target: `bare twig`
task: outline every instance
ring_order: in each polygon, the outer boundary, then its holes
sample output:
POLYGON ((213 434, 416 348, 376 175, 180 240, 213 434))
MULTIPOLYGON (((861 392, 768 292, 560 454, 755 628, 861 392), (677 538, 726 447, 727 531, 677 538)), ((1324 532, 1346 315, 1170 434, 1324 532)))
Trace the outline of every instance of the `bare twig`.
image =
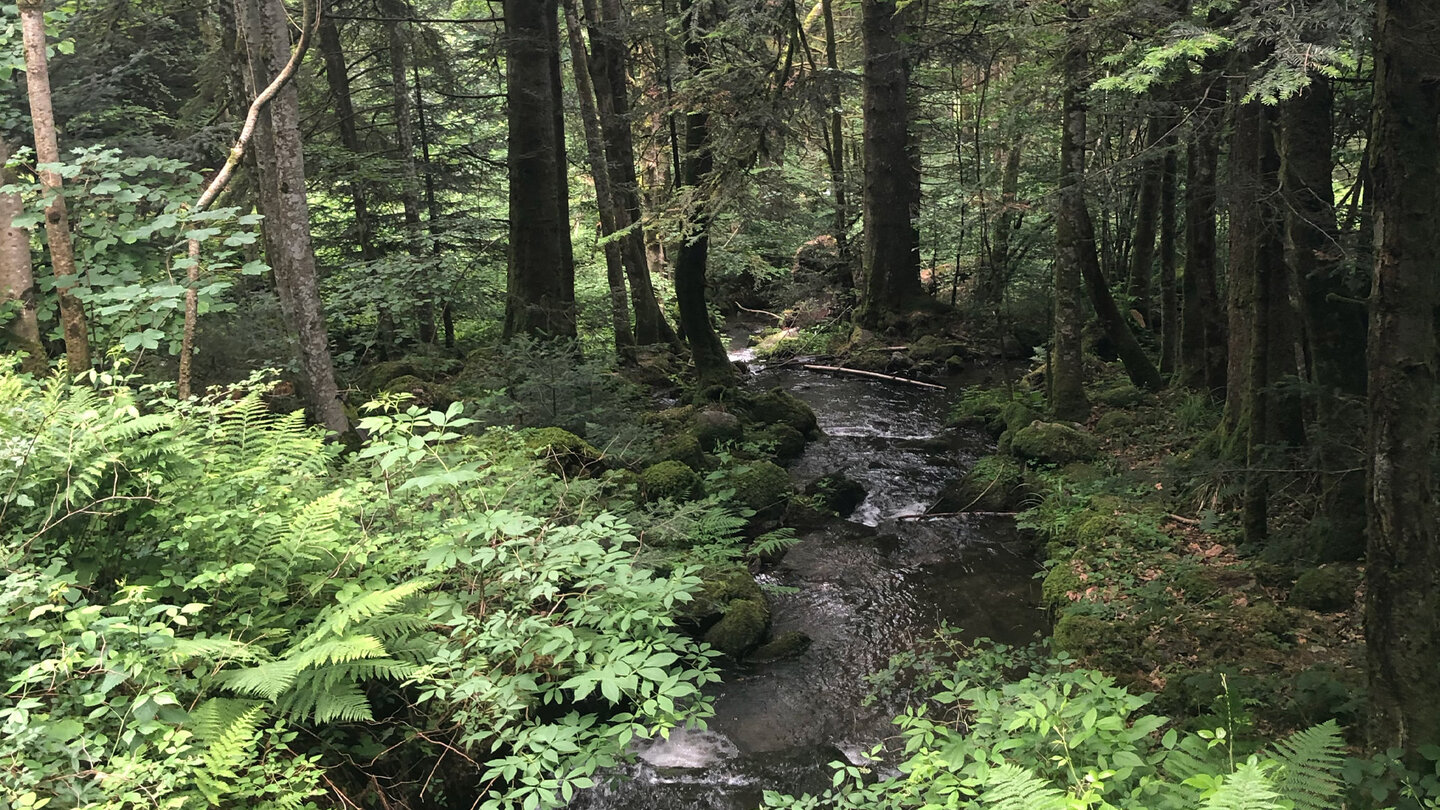
POLYGON ((805 364, 800 367, 810 370, 824 371, 864 376, 909 384, 934 389, 945 390, 945 386, 882 373, 835 366, 805 364))

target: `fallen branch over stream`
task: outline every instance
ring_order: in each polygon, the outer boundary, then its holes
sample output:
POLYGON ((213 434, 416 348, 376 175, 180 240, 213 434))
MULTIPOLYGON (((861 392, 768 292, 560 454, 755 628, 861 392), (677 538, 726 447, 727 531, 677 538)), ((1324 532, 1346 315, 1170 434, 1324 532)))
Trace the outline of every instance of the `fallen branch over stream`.
POLYGON ((810 370, 844 373, 882 379, 895 382, 899 382, 928 388, 945 390, 945 386, 911 379, 903 377, 881 373, 835 366, 804 364, 802 368, 810 370))
POLYGON ((896 519, 902 521, 914 521, 938 518, 947 518, 965 516, 1000 517, 1017 516, 1019 512, 1001 511, 957 511, 955 512, 931 513, 901 516, 896 519))

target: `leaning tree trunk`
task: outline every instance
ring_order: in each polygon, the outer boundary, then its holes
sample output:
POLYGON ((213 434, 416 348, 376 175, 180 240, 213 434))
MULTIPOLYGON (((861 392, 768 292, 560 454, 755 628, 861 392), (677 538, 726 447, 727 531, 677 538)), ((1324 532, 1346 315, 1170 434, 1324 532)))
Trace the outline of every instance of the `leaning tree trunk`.
POLYGON ((555 338, 576 336, 576 315, 565 276, 573 276, 573 264, 567 267, 568 222, 562 220, 559 198, 568 191, 560 185, 561 162, 555 128, 556 99, 551 76, 552 49, 551 28, 546 18, 557 15, 557 0, 508 0, 505 4, 507 94, 508 101, 509 251, 505 338, 528 333, 555 338))
MULTIPOLYGON (((1063 272, 1069 284, 1077 273, 1084 279, 1092 304, 1106 334, 1119 355, 1132 382, 1139 388, 1153 391, 1163 387, 1163 380, 1140 346, 1112 296, 1098 257, 1094 227, 1085 197, 1085 155, 1087 110, 1084 100, 1088 66, 1088 54, 1079 22, 1072 28, 1070 48, 1064 59, 1066 85, 1062 105, 1064 124, 1061 143, 1061 169, 1056 222, 1057 264, 1074 264, 1073 268, 1057 269, 1057 279, 1063 272)), ((1073 391, 1066 389, 1066 411, 1078 411, 1084 398, 1083 387, 1076 401, 1073 391)), ((1083 21, 1089 9, 1080 4, 1071 10, 1072 20, 1083 21)), ((1066 340, 1078 340, 1078 335, 1066 335, 1066 340)), ((1072 348, 1067 348, 1066 355, 1075 353, 1072 348)))
POLYGON ((564 9, 575 84, 578 96, 588 158, 595 189, 610 298, 614 341, 617 356, 626 361, 634 360, 634 338, 630 326, 629 310, 620 241, 611 237, 616 233, 617 207, 608 173, 595 98, 589 72, 587 55, 575 0, 565 0, 564 9))
POLYGON ((590 36, 591 51, 589 66, 596 96, 612 189, 620 204, 615 227, 626 234, 621 241, 622 260, 630 287, 631 302, 635 321, 635 341, 642 345, 663 343, 682 350, 683 345, 661 310, 652 281, 650 263, 647 257, 646 230, 643 225, 628 95, 627 47, 620 31, 625 18, 619 0, 585 0, 584 5, 590 36))
POLYGON ((921 296, 919 234, 916 223, 920 201, 920 179, 918 159, 910 128, 909 67, 903 43, 905 23, 910 12, 900 9, 894 0, 864 0, 862 4, 862 27, 865 61, 863 84, 864 131, 864 192, 862 201, 864 222, 863 281, 859 322, 864 327, 874 329, 903 307, 904 301, 921 296))
POLYGON ((1380 0, 1377 11, 1372 183, 1375 208, 1375 263, 1368 346, 1369 450, 1365 625, 1372 748, 1400 747, 1412 768, 1424 762, 1417 748, 1440 739, 1440 587, 1440 531, 1437 527, 1436 451, 1440 425, 1437 408, 1437 308, 1440 298, 1435 272, 1440 263, 1440 0, 1380 0))
MULTIPOLYGON (((316 420, 338 435, 349 432, 349 423, 340 399, 318 287, 318 275, 311 237, 297 89, 292 81, 281 87, 259 116, 255 136, 255 153, 260 183, 260 208, 265 217, 264 239, 282 313, 298 344, 303 387, 316 420)), ((237 21, 250 68, 247 79, 252 98, 286 67, 291 55, 290 22, 283 0, 237 0, 237 21)))
MULTIPOLYGON (((69 373, 74 376, 91 368, 87 326, 83 304, 72 293, 76 281, 77 271, 61 175, 53 170, 41 170, 38 176, 52 199, 45 210, 45 226, 57 291, 69 373)), ((35 143, 37 163, 43 165, 61 163, 49 83, 43 1, 39 0, 21 0, 19 7, 22 25, 27 86, 35 143)))
MULTIPOLYGON (((33 276, 29 230, 12 226, 13 219, 23 213, 24 205, 19 193, 0 194, 0 304, 14 303, 15 311, 7 327, 12 348, 26 353, 20 364, 23 371, 37 375, 43 374, 48 368, 47 356, 41 338, 38 324, 36 294, 33 276)), ((4 167, 16 150, 15 144, 0 137, 0 186, 16 183, 13 172, 4 167)))
MULTIPOLYGON (((736 372, 710 320, 706 291, 709 233, 712 217, 703 194, 692 201, 675 262, 675 287, 681 327, 689 344, 701 390, 716 385, 733 386, 736 372)), ((715 165, 709 139, 709 112, 703 109, 692 109, 685 117, 684 157, 680 179, 681 186, 701 188, 709 179, 715 165)), ((693 0, 681 0, 682 23, 685 29, 685 57, 692 77, 703 75, 709 70, 709 57, 703 37, 709 28, 703 17, 703 7, 696 7, 693 0)))

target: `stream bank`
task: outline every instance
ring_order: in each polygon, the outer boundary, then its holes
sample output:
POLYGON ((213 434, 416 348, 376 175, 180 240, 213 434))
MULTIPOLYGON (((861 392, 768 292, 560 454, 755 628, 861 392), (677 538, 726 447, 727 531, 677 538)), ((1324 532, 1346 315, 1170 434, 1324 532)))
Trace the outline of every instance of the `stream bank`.
POLYGON ((737 810, 758 807, 763 790, 817 791, 830 784, 830 761, 859 761, 862 752, 893 734, 891 722, 903 705, 902 697, 866 706, 871 687, 867 678, 884 669, 893 655, 908 650, 946 624, 963 628, 968 636, 1024 643, 1043 627, 1034 551, 1006 517, 973 515, 909 521, 935 504, 944 485, 990 449, 989 438, 977 430, 944 428, 951 394, 868 379, 827 375, 785 368, 759 371, 747 384, 760 390, 779 387, 804 400, 815 411, 825 438, 811 443, 788 471, 800 487, 837 470, 867 487, 868 495, 849 520, 838 520, 801 532, 797 544, 758 577, 768 592, 773 634, 801 631, 812 640, 803 654, 771 663, 747 663, 726 671, 724 682, 710 690, 716 710, 706 730, 676 729, 668 738, 637 747, 638 759, 579 796, 571 806, 588 810, 670 808, 737 810))

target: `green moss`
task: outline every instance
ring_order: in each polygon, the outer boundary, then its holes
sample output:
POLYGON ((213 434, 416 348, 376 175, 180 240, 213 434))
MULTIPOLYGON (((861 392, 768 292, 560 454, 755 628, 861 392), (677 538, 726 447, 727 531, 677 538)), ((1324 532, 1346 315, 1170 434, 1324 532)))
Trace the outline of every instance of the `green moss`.
POLYGON ((1069 594, 1084 591, 1084 586, 1075 570, 1074 561, 1067 560, 1058 563, 1049 571, 1042 584, 1042 602, 1045 607, 1058 611, 1072 603, 1069 594))
POLYGON ((1105 649, 1110 635, 1109 621, 1089 615, 1074 613, 1066 613, 1060 617, 1052 633, 1052 646, 1057 650, 1069 653, 1077 658, 1088 656, 1105 649))
POLYGON ((457 400, 457 396, 453 389, 444 384, 426 381, 412 375, 406 375, 391 380, 382 387, 381 393, 407 393, 413 396, 416 403, 424 407, 435 409, 444 409, 457 400))
POLYGON ((1004 407, 1001 413, 1001 418, 1005 427, 1014 434, 1027 427, 1040 418, 1039 413, 1022 402, 1011 402, 1004 407))
POLYGON ((788 460, 798 458, 804 451, 807 441, 804 435, 788 424, 773 424, 763 428, 754 435, 754 440, 767 450, 775 458, 781 460, 788 460))
POLYGON ((743 437, 743 427, 739 418, 732 414, 721 410, 707 408, 696 414, 693 421, 694 434, 701 448, 707 451, 713 451, 722 445, 739 443, 743 437))
POLYGON ((1297 579, 1290 593, 1289 604, 1299 607, 1324 612, 1339 612, 1348 609, 1355 600, 1356 579, 1352 573, 1345 569, 1333 566, 1305 570, 1297 579))
POLYGON ((783 389, 776 387, 767 392, 746 397, 741 406, 753 421, 765 424, 786 424, 807 437, 818 434, 818 423, 814 412, 809 405, 783 389))
POLYGON ((740 599, 729 602, 722 618, 704 634, 704 641, 734 659, 739 659, 758 646, 763 639, 769 624, 769 611, 762 597, 761 599, 740 599))
POLYGON ((1108 411, 1102 415, 1096 423, 1095 428, 1096 432, 1103 434, 1130 434, 1137 425, 1138 421, 1134 414, 1126 411, 1108 411))
POLYGON ((771 509, 783 509, 785 504, 793 494, 794 490, 788 474, 783 468, 769 461, 760 460, 751 462, 735 470, 730 480, 735 492, 735 500, 757 511, 763 511, 771 509))
POLYGON ((652 464, 667 461, 678 461, 697 471, 704 470, 704 454, 699 441, 693 434, 686 432, 662 438, 657 444, 650 458, 652 464))
POLYGON ((1023 458, 1043 463, 1062 465, 1078 461, 1086 461, 1095 458, 1099 451, 1098 444, 1094 437, 1080 429, 1066 424, 1050 422, 1037 422, 1014 432, 1010 445, 1012 452, 1023 458))
POLYGON ((952 426, 980 428, 996 432, 1003 429, 1003 419, 1002 414, 1008 402, 1004 392, 996 389, 970 389, 961 398, 951 411, 947 423, 952 426))
POLYGON ((808 649, 812 641, 810 637, 801 631, 788 631, 779 635, 753 652, 750 659, 762 663, 798 656, 808 649))
POLYGON ((644 413, 640 418, 643 423, 656 426, 665 434, 687 431, 691 428, 694 416, 697 410, 693 404, 669 408, 660 411, 644 413))
POLYGON ((917 362, 943 362, 951 358, 964 356, 966 350, 963 344, 946 341, 935 335, 924 335, 911 344, 909 352, 910 357, 917 362))
POLYGON ((1093 403, 1112 408, 1127 408, 1137 406, 1146 400, 1146 394, 1131 384, 1123 383, 1091 394, 1091 399, 1093 403))
POLYGON ((535 456, 546 460, 547 464, 557 473, 570 477, 583 475, 603 467, 603 453, 588 442, 573 433, 557 427, 549 427, 527 430, 524 434, 525 444, 535 456))
POLYGON ((703 495, 703 484, 698 474, 683 462, 671 460, 652 465, 642 472, 642 480, 646 500, 655 501, 668 498, 676 501, 695 500, 703 495))
POLYGON ((1019 507, 1031 491, 1024 468, 1011 457, 997 455, 982 458, 960 478, 946 485, 934 510, 938 512, 947 512, 967 510, 980 511, 1010 511, 1019 507))

